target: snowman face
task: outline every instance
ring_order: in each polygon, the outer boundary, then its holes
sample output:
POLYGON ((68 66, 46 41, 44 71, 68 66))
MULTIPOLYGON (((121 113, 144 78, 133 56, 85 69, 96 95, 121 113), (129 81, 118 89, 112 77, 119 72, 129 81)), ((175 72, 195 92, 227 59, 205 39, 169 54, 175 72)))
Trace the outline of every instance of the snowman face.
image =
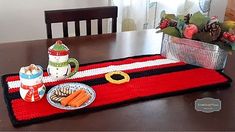
POLYGON ((59 63, 66 62, 68 59, 68 55, 63 56, 59 56, 49 55, 49 59, 50 61, 59 63))

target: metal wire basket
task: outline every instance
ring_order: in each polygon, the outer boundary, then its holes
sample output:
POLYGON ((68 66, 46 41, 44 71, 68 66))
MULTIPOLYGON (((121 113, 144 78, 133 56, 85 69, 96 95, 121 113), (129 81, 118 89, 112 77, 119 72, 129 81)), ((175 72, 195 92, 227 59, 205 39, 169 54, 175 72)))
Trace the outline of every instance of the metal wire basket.
POLYGON ((164 34, 162 44, 161 55, 169 59, 178 60, 182 61, 189 64, 200 66, 205 68, 212 69, 220 70, 224 68, 226 63, 227 57, 227 52, 219 47, 219 46, 203 42, 188 39, 180 38, 175 37, 164 34))

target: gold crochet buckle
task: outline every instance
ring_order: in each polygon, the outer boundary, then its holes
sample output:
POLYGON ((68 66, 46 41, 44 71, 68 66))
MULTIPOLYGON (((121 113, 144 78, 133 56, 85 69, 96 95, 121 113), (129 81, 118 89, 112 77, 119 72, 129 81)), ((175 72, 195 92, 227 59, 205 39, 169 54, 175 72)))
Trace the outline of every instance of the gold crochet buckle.
POLYGON ((110 83, 117 84, 122 84, 130 81, 130 78, 128 74, 124 72, 120 71, 113 71, 115 72, 110 72, 106 74, 105 75, 106 80, 110 82, 110 83))

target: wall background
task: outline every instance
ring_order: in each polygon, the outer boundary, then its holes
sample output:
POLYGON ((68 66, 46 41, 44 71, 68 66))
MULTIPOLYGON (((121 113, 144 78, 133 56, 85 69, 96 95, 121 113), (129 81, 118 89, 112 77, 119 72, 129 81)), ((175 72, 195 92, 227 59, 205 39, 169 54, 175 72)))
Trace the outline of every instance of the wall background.
MULTIPOLYGON (((40 39, 46 39, 46 25, 44 19, 44 11, 47 10, 65 9, 70 8, 80 8, 98 6, 105 6, 110 4, 110 0, 0 0, 0 43, 8 42, 21 41, 33 40, 40 39)), ((210 15, 215 16, 213 15, 219 16, 220 20, 223 21, 226 7, 227 3, 227 0, 212 0, 210 15)), ((172 13, 177 12, 177 9, 173 9, 174 5, 168 3, 172 0, 163 0, 165 1, 163 4, 159 3, 158 8, 157 15, 158 17, 162 9, 172 13)), ((53 37, 62 37, 62 24, 55 24, 52 26, 53 30, 53 37)), ((74 30, 73 25, 75 23, 69 23, 69 36, 74 35, 74 30)), ((82 34, 86 33, 85 32, 85 25, 83 22, 83 29, 81 26, 82 34)), ((107 20, 103 24, 109 25, 107 20)), ((108 26, 103 30, 107 32, 108 26)), ((93 29, 92 33, 96 33, 97 31, 93 29)), ((91 25, 96 28, 95 24, 91 25)), ((118 28, 120 28, 120 24, 119 26, 118 28)), ((177 1, 183 1, 179 0, 177 1)))
MULTIPOLYGON (((44 18, 44 11, 46 10, 50 10, 76 8, 80 8, 96 6, 103 6, 108 5, 108 0, 0 0, 0 43, 5 42, 20 41, 40 39, 45 39, 46 37, 46 26, 44 18)), ((62 37, 62 24, 54 24, 52 28, 54 29, 52 34, 56 36, 54 37, 62 37)), ((73 23, 69 23, 69 34, 73 36, 74 32, 73 23)), ((85 33, 85 28, 81 28, 82 32, 85 33)))
MULTIPOLYGON (((186 12, 190 13, 194 13, 200 10, 199 8, 200 8, 198 4, 199 2, 199 0, 176 0, 173 2, 171 1, 173 0, 158 0, 157 16, 160 16, 161 11, 164 10, 168 13, 181 14, 181 16, 184 8, 186 12), (187 1, 193 5, 184 5, 185 1, 187 1), (173 4, 169 4, 169 3, 173 3, 173 4), (185 7, 182 7, 183 6, 185 7)), ((226 8, 228 1, 229 0, 211 0, 211 5, 209 13, 209 16, 218 16, 218 17, 220 21, 224 21, 224 17, 226 8)), ((234 1, 235 1, 235 0, 231 0, 234 1)))
POLYGON ((211 5, 211 9, 209 13, 210 16, 218 16, 218 17, 220 21, 224 21, 225 13, 228 2, 228 0, 212 0, 211 5))

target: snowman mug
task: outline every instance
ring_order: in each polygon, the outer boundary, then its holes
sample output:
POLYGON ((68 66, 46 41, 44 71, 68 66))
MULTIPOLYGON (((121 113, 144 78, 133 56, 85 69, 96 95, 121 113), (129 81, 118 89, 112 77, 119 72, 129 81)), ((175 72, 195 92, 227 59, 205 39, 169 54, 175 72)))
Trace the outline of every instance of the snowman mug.
POLYGON ((68 47, 64 44, 63 45, 62 41, 58 40, 56 43, 49 47, 48 51, 49 57, 49 61, 47 69, 49 76, 56 80, 60 80, 65 79, 72 76, 77 72, 79 67, 79 63, 76 59, 72 58, 69 58, 69 51, 68 47), (73 71, 71 71, 71 68, 70 63, 74 63, 75 65, 75 67, 73 71))
POLYGON ((46 88, 44 85, 42 80, 43 76, 43 71, 41 66, 32 64, 30 66, 22 67, 21 68, 19 73, 20 81, 20 95, 22 99, 28 102, 35 102, 40 100, 44 96, 46 89, 46 88))

